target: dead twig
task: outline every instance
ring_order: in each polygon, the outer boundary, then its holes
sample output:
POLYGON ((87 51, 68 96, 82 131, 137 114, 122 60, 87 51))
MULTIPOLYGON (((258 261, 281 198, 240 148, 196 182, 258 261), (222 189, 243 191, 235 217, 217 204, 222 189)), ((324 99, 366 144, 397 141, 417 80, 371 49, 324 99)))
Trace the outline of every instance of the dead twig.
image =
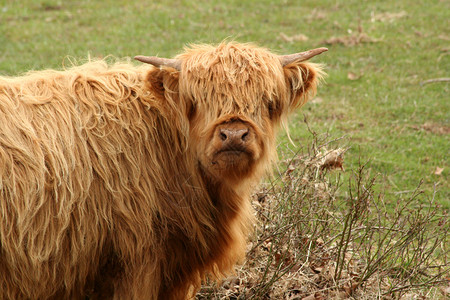
POLYGON ((436 78, 427 80, 420 83, 421 86, 432 83, 439 82, 449 82, 450 80, 450 78, 442 77, 444 78, 436 78))

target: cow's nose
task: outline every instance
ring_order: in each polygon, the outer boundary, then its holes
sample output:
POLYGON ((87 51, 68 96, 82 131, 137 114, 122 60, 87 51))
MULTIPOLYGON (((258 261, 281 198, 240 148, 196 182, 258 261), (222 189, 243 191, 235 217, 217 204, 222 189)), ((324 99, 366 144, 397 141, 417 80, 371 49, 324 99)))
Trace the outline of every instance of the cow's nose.
POLYGON ((228 141, 229 142, 244 142, 247 140, 249 133, 249 129, 247 128, 240 129, 232 128, 221 128, 219 131, 220 139, 224 142, 228 141))

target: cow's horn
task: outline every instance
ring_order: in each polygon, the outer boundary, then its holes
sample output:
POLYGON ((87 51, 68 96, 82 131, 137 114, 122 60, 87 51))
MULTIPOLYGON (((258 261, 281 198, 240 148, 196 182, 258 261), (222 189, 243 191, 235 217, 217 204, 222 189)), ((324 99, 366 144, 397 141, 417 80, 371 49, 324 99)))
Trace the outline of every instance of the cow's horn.
POLYGON ((181 61, 177 59, 171 59, 163 58, 152 56, 136 56, 133 58, 144 63, 150 64, 157 67, 166 66, 171 67, 179 71, 181 71, 181 61))
POLYGON ((329 51, 327 50, 329 49, 321 47, 323 48, 318 48, 299 53, 292 54, 290 55, 286 55, 280 56, 280 59, 283 66, 294 62, 298 62, 305 61, 313 57, 322 53, 322 52, 329 51))

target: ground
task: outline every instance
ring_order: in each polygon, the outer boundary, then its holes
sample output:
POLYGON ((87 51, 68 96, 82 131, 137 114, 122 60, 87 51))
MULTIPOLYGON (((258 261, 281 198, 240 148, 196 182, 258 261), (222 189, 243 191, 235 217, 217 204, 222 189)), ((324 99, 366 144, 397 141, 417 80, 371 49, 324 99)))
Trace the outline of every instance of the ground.
MULTIPOLYGON (((395 218, 399 204, 410 203, 409 216, 424 207, 432 212, 438 204, 433 222, 444 216, 450 207, 449 152, 450 115, 449 86, 449 71, 450 11, 448 1, 411 1, 407 0, 391 1, 322 0, 305 2, 293 1, 199 1, 185 0, 157 1, 103 1, 7 0, 0 3, 0 75, 16 75, 31 69, 58 68, 90 57, 104 57, 110 55, 120 58, 142 54, 170 57, 181 51, 184 45, 191 43, 217 43, 225 39, 256 43, 281 54, 287 54, 324 46, 329 48, 328 52, 317 57, 312 61, 323 63, 328 74, 316 97, 291 119, 290 133, 294 146, 284 134, 279 141, 280 161, 308 159, 321 146, 308 152, 317 137, 329 136, 323 141, 338 140, 327 145, 329 150, 341 148, 346 149, 343 161, 343 170, 334 170, 314 186, 319 193, 324 185, 336 191, 332 198, 336 202, 337 212, 344 221, 351 211, 342 203, 349 200, 348 180, 353 180, 363 164, 366 178, 376 177, 376 183, 372 187, 374 195, 382 195, 383 204, 392 224, 399 225, 395 218), (298 153, 305 153, 299 159, 298 153)), ((350 265, 350 260, 343 259, 357 244, 353 244, 344 250, 326 249, 333 258, 350 265)), ((293 165, 280 163, 274 178, 284 178, 281 174, 293 165)), ((336 226, 338 239, 346 233, 345 221, 336 226)), ((280 192, 275 190, 267 197, 270 209, 275 205, 268 200, 279 199, 280 192)), ((444 259, 440 263, 448 266, 445 247, 435 254, 444 259)), ((448 223, 444 223, 443 230, 437 233, 448 242, 448 223)), ((267 241, 257 226, 254 241, 267 241)), ((264 183, 276 182, 275 186, 284 186, 285 182, 271 178, 264 183)), ((400 265, 393 265, 409 270, 410 261, 400 261, 400 265)), ((320 238, 325 244, 331 233, 323 233, 320 238)), ((318 275, 318 268, 317 264, 309 268, 318 275)), ((339 272, 335 271, 331 278, 335 281, 339 272)), ((303 265, 307 256, 299 255, 303 265)), ((309 180, 302 186, 308 191, 309 180)), ((267 192, 264 184, 259 192, 267 192)), ((304 290, 300 297, 309 297, 304 290)), ((251 256, 245 265, 251 266, 251 256)), ((283 213, 276 209, 272 213, 283 213)))

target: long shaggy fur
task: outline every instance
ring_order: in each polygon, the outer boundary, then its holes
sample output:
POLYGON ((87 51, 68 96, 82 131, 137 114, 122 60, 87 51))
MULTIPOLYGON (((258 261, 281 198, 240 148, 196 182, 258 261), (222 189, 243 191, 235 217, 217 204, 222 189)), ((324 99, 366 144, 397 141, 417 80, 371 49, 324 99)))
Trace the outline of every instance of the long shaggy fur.
POLYGON ((275 155, 275 131, 290 112, 305 103, 308 93, 314 92, 321 70, 316 64, 296 63, 283 68, 275 55, 264 49, 235 43, 223 43, 216 47, 204 45, 191 47, 178 57, 183 60, 182 72, 168 68, 136 67, 128 63, 109 65, 103 61, 92 62, 64 71, 41 71, 14 78, 0 77, 0 299, 81 299, 85 298, 144 299, 183 299, 193 294, 207 274, 217 278, 230 271, 234 263, 243 257, 246 239, 252 219, 249 197, 252 187, 270 167, 275 155), (244 166, 237 160, 232 167, 210 163, 217 146, 214 140, 214 128, 236 119, 246 123, 255 135, 251 157, 244 166))

